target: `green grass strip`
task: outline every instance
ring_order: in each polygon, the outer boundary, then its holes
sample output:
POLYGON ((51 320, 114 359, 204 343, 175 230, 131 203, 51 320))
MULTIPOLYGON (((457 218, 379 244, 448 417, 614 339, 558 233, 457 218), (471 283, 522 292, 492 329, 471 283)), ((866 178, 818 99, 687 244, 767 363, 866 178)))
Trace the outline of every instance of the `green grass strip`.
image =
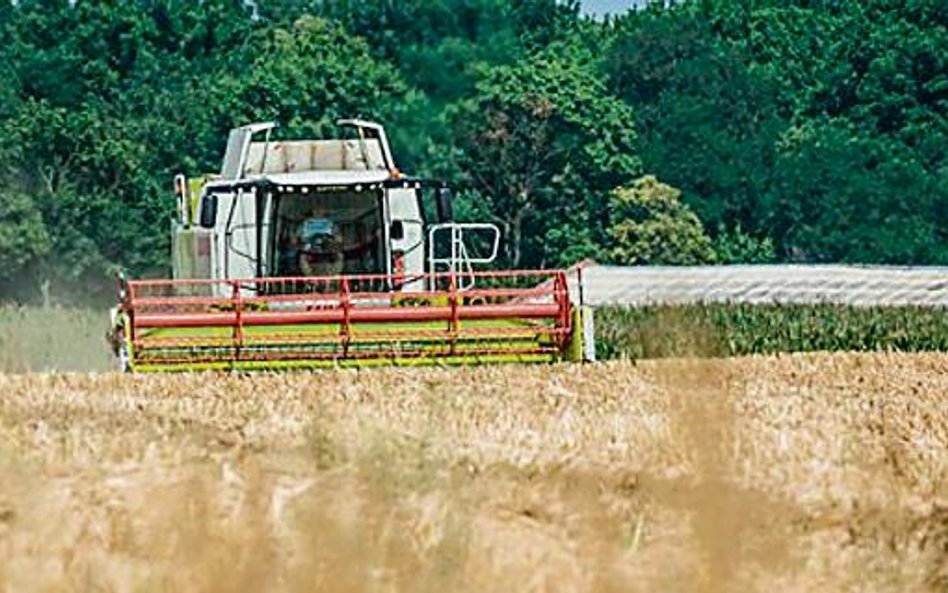
POLYGON ((600 358, 656 358, 682 356, 734 356, 783 352, 833 351, 948 351, 948 309, 910 306, 894 307, 861 307, 825 304, 805 305, 708 304, 693 305, 630 307, 601 307, 596 310, 597 350, 600 358))

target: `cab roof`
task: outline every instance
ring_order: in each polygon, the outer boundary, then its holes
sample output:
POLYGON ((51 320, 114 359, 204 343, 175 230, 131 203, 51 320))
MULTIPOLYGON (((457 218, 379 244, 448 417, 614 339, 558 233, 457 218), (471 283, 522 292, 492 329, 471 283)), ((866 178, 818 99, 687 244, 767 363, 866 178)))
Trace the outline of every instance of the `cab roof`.
POLYGON ((254 175, 238 180, 215 180, 207 183, 206 190, 215 193, 221 193, 264 186, 278 189, 276 191, 291 192, 310 187, 351 187, 355 188, 362 187, 369 189, 373 186, 386 187, 419 187, 422 183, 421 179, 406 177, 393 177, 389 171, 379 170, 322 170, 285 173, 272 173, 261 175, 254 175))

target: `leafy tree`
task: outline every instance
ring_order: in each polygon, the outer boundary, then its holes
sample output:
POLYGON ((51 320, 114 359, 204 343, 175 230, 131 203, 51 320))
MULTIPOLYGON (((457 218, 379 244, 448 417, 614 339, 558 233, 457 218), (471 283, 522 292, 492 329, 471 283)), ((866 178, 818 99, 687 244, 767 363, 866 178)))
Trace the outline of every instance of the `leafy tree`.
POLYGON ((43 262, 47 276, 78 280, 87 273, 102 274, 115 262, 123 262, 137 272, 165 267, 167 236, 158 230, 166 226, 166 211, 157 180, 150 177, 152 166, 147 149, 133 140, 126 123, 106 117, 91 108, 72 111, 52 106, 44 102, 28 101, 17 115, 6 122, 5 135, 16 149, 10 157, 19 185, 29 194, 42 214, 52 245, 43 262))
POLYGON ((633 14, 619 20, 605 60, 612 88, 634 107, 638 120, 640 151, 645 168, 682 190, 686 201, 710 228, 740 226, 758 234, 767 232, 759 203, 768 190, 779 137, 789 124, 781 114, 772 81, 750 70, 741 55, 716 40, 710 19, 689 14, 685 10, 666 11, 654 9, 644 14, 633 14))
POLYGON ((940 263, 948 261, 943 220, 946 208, 944 178, 927 174, 924 164, 912 151, 899 142, 866 134, 843 122, 817 122, 789 133, 775 173, 775 191, 768 199, 773 200, 766 208, 773 218, 771 225, 783 256, 794 261, 832 262, 837 261, 903 264, 915 262, 940 263))
POLYGON ((797 261, 942 262, 946 229, 941 214, 948 203, 942 176, 948 162, 943 148, 948 137, 948 80, 945 76, 948 41, 943 2, 898 0, 876 0, 865 2, 764 1, 752 3, 689 3, 632 14, 614 24, 606 61, 611 86, 633 106, 639 118, 641 153, 646 168, 682 189, 684 198, 711 229, 739 227, 754 237, 771 237, 779 258, 797 261), (887 210, 885 228, 872 233, 862 208, 887 210), (906 185, 925 194, 918 205, 905 198, 906 185), (919 207, 929 220, 916 221, 919 207))
POLYGON ((944 84, 945 47, 948 39, 945 21, 948 10, 942 2, 927 0, 872 0, 867 2, 818 3, 764 3, 756 10, 736 10, 732 6, 712 9, 704 15, 716 20, 723 40, 742 49, 756 68, 779 82, 782 102, 799 117, 853 117, 863 123, 898 129, 910 111, 935 107, 946 98, 944 84))
MULTIPOLYGON (((505 0, 404 0, 396 3, 389 0, 342 0, 334 2, 288 2, 284 0, 263 0, 258 3, 261 15, 282 27, 290 25, 303 15, 319 16, 342 24, 345 29, 363 38, 375 56, 398 65, 409 82, 424 92, 440 105, 457 99, 473 89, 475 69, 483 64, 512 63, 522 56, 519 23, 521 19, 517 5, 526 1, 512 2, 505 0)), ((534 4, 544 3, 546 8, 553 8, 553 0, 534 0, 534 4)))
MULTIPOLYGON (((26 194, 46 231, 51 247, 36 254, 42 277, 75 283, 94 282, 119 263, 135 274, 167 274, 169 244, 166 221, 174 207, 169 188, 173 174, 182 170, 192 173, 216 169, 229 126, 271 116, 287 124, 290 133, 310 133, 342 115, 362 115, 392 121, 412 105, 412 95, 393 68, 376 62, 360 39, 349 36, 336 25, 316 19, 302 19, 292 31, 276 29, 252 34, 252 24, 238 22, 223 33, 210 17, 223 15, 229 4, 211 0, 188 12, 173 4, 163 11, 135 14, 123 6, 110 10, 103 4, 62 6, 55 14, 57 24, 84 15, 95 15, 108 38, 113 23, 132 22, 130 60, 114 60, 121 50, 104 45, 91 82, 79 81, 68 98, 35 84, 19 89, 17 100, 0 104, 0 130, 12 148, 4 161, 11 169, 8 182, 0 181, 0 191, 26 194), (227 59, 212 56, 216 49, 232 42, 234 32, 243 30, 240 45, 226 48, 227 59), (242 69, 232 70, 232 64, 243 64, 242 69)), ((50 43, 51 61, 65 60, 88 44, 97 47, 92 23, 74 23, 88 39, 74 49, 50 43)), ((49 25, 52 16, 25 5, 20 24, 49 25)), ((22 33, 22 42, 11 52, 21 54, 41 41, 40 29, 22 33)))
POLYGON ((715 262, 721 264, 765 264, 777 262, 776 246, 770 236, 759 237, 746 233, 739 225, 732 229, 721 226, 718 230, 712 241, 715 262))
POLYGON ((595 255, 608 215, 608 191, 630 180, 640 172, 640 163, 635 154, 635 135, 632 112, 622 103, 609 95, 590 61, 590 56, 572 46, 560 46, 538 53, 522 64, 486 69, 477 85, 477 95, 459 105, 451 115, 460 152, 459 161, 467 183, 480 194, 484 209, 504 226, 509 265, 563 264, 566 242, 573 245, 572 255, 595 255))
MULTIPOLYGON (((442 74, 456 80, 458 72, 446 73, 439 68, 434 74, 411 68, 413 55, 419 53, 449 56, 463 46, 463 52, 473 59, 467 63, 458 63, 464 73, 473 74, 469 67, 482 63, 511 63, 524 56, 524 50, 538 50, 572 35, 579 21, 579 2, 575 0, 412 0, 338 0, 331 2, 316 0, 260 0, 255 3, 262 18, 278 23, 291 23, 305 14, 324 17, 339 22, 348 30, 364 38, 374 53, 401 66, 411 81, 428 92, 442 74)), ((450 95, 454 92, 444 88, 450 95)))
POLYGON ((414 109, 421 104, 422 98, 407 86, 395 68, 373 56, 364 40, 350 34, 338 24, 318 17, 303 16, 288 28, 269 29, 254 36, 246 48, 247 65, 245 70, 224 76, 212 91, 214 120, 213 130, 221 130, 250 121, 273 120, 279 122, 285 135, 302 137, 322 137, 332 132, 338 119, 346 117, 359 117, 383 121, 393 129, 393 142, 410 146, 410 141, 399 135, 400 124, 410 119, 414 109))
POLYGON ((612 224, 608 231, 612 241, 609 255, 612 262, 622 265, 691 265, 713 262, 714 256, 711 240, 707 236, 699 219, 681 200, 681 192, 649 175, 637 179, 630 185, 619 188, 613 192, 611 202, 612 224))
POLYGON ((167 199, 172 172, 182 164, 181 147, 200 137, 209 119, 202 116, 207 100, 186 101, 190 90, 198 87, 208 68, 218 67, 217 53, 233 54, 234 46, 251 27, 250 11, 238 2, 215 0, 189 5, 142 2, 119 3, 25 0, 16 4, 0 66, 12 69, 11 79, 18 82, 13 100, 4 100, 0 91, 0 131, 11 148, 4 161, 11 169, 0 181, 0 190, 12 195, 27 194, 45 229, 50 245, 32 267, 34 280, 56 279, 63 283, 94 283, 116 264, 127 266, 135 273, 165 274, 168 258, 167 219, 173 204, 167 199))
POLYGON ((944 178, 948 157, 943 148, 948 140, 948 59, 945 3, 902 0, 875 0, 863 3, 774 3, 743 11, 722 8, 716 16, 722 38, 744 50, 753 68, 776 82, 782 107, 793 118, 781 137, 771 176, 772 185, 761 204, 761 214, 783 257, 796 260, 904 263, 934 263, 945 261, 947 227, 943 221, 948 199, 944 178))
POLYGON ((50 238, 41 215, 30 197, 25 194, 7 190, 0 193, 0 278, 20 276, 26 267, 46 255, 50 247, 50 238))

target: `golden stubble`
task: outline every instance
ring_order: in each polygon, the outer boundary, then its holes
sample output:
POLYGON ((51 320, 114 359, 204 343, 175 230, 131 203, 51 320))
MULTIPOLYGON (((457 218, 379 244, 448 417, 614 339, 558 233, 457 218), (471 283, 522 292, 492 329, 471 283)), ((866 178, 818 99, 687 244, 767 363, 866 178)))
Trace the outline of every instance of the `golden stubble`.
POLYGON ((0 590, 9 591, 737 591, 945 591, 948 410, 943 402, 948 382, 948 356, 879 354, 790 356, 759 358, 465 369, 399 369, 288 374, 140 376, 73 374, 0 375, 0 590))

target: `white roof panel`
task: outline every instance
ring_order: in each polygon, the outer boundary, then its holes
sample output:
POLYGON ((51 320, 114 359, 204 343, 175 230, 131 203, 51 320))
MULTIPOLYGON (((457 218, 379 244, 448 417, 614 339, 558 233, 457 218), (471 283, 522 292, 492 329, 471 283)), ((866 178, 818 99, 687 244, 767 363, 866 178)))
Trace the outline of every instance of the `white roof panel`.
POLYGON ((272 173, 260 176, 254 176, 247 178, 266 180, 276 185, 291 186, 321 186, 344 185, 377 183, 382 182, 390 178, 390 172, 385 170, 320 170, 318 171, 307 171, 291 173, 272 173))

